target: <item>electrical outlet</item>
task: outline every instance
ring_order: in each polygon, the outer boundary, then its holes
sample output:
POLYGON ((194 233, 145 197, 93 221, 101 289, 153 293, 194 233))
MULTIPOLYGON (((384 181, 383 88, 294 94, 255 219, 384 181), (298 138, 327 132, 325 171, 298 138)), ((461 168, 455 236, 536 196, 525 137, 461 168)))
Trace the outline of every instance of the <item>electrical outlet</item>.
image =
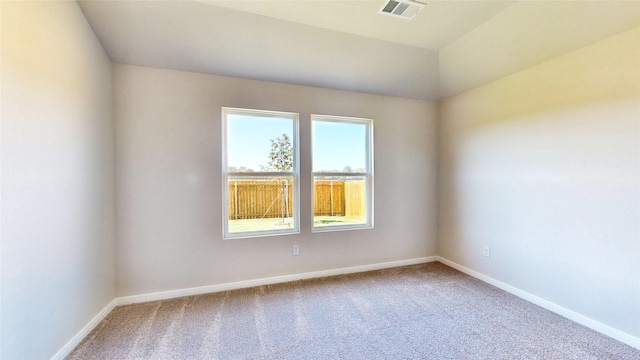
POLYGON ((483 249, 483 256, 489 258, 491 257, 491 248, 488 246, 484 246, 483 249))
POLYGON ((293 252, 292 250, 293 256, 298 256, 300 252, 299 246, 300 245, 297 244, 293 245, 293 252))

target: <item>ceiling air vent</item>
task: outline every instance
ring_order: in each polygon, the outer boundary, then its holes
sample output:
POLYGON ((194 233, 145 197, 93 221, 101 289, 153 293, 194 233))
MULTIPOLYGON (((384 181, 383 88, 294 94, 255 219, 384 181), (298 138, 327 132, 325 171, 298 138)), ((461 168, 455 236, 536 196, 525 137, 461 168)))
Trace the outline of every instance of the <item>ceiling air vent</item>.
POLYGON ((392 16, 409 20, 419 13, 426 4, 417 1, 411 0, 387 0, 384 4, 378 13, 386 15, 392 16))

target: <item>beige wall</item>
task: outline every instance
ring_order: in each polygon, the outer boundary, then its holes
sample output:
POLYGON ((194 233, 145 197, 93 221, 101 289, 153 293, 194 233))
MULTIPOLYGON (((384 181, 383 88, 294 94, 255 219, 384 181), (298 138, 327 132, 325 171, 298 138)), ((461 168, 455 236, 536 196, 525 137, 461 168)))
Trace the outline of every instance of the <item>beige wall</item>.
POLYGON ((487 85, 446 100, 440 104, 439 213, 438 255, 636 337, 640 336, 640 192, 640 29, 635 29, 583 48, 487 85), (482 257, 483 245, 491 246, 492 258, 482 257))
POLYGON ((114 90, 117 160, 117 297, 126 296, 361 265, 436 255, 435 222, 435 134, 436 104, 427 102, 308 87, 288 85, 168 70, 121 65, 114 67, 114 90), (220 120, 222 106, 294 112, 300 113, 301 234, 222 241, 221 127, 220 120), (375 170, 375 229, 311 234, 310 117, 311 113, 374 118, 375 170), (292 256, 292 244, 300 244, 300 256, 292 256))
POLYGON ((114 183, 113 170, 113 128, 111 118, 111 64, 75 2, 15 2, 1 1, 2 60, 1 109, 1 161, 2 175, 1 232, 2 286, 0 357, 4 359, 50 359, 99 312, 112 301, 115 295, 114 183))

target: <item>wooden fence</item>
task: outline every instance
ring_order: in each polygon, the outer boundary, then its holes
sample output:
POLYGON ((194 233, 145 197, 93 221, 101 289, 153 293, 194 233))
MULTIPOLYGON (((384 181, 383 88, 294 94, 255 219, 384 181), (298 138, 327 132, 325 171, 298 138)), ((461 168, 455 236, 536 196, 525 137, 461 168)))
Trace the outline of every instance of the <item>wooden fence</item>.
POLYGON ((314 216, 345 216, 345 199, 344 195, 345 191, 345 182, 343 181, 320 180, 314 182, 314 216))
POLYGON ((291 201, 286 201, 293 199, 292 192, 292 187, 290 182, 272 181, 258 181, 236 180, 229 180, 229 205, 228 212, 230 220, 247 219, 272 218, 282 217, 283 209, 286 217, 288 207, 288 214, 292 214, 293 208, 291 201), (288 197, 282 195, 288 192, 288 197))
POLYGON ((366 214, 365 209, 366 197, 365 190, 366 192, 365 180, 354 180, 345 182, 345 190, 344 194, 345 202, 345 216, 349 217, 358 218, 364 219, 366 214))
MULTIPOLYGON (((269 180, 265 181, 256 180, 252 181, 244 180, 230 180, 228 185, 229 189, 229 197, 228 212, 230 220, 268 218, 278 218, 283 216, 283 209, 285 216, 293 214, 292 193, 293 187, 290 182, 273 181, 269 180), (282 195, 288 193, 288 197, 282 195)), ((365 180, 348 181, 338 180, 323 180, 314 182, 314 216, 346 216, 364 218, 365 214, 364 204, 365 198, 365 180)))

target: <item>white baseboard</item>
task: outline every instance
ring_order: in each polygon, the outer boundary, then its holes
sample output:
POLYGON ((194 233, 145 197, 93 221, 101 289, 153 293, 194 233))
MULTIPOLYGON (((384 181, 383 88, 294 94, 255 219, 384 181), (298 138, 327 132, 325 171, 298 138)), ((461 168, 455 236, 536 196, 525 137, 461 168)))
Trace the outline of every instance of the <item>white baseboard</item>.
POLYGON ((116 305, 122 305, 145 302, 161 300, 231 290, 288 282, 307 279, 370 271, 402 266, 412 265, 437 261, 437 256, 418 258, 366 265, 335 269, 295 274, 228 283, 168 291, 145 294, 116 298, 116 305))
POLYGON ((104 308, 86 325, 54 355, 51 359, 54 360, 61 360, 71 353, 71 352, 94 328, 116 307, 116 299, 114 299, 104 308))
POLYGON ((485 275, 444 258, 437 256, 437 261, 492 285, 530 302, 535 304, 571 320, 635 348, 640 349, 640 338, 631 335, 616 329, 554 303, 485 275))

